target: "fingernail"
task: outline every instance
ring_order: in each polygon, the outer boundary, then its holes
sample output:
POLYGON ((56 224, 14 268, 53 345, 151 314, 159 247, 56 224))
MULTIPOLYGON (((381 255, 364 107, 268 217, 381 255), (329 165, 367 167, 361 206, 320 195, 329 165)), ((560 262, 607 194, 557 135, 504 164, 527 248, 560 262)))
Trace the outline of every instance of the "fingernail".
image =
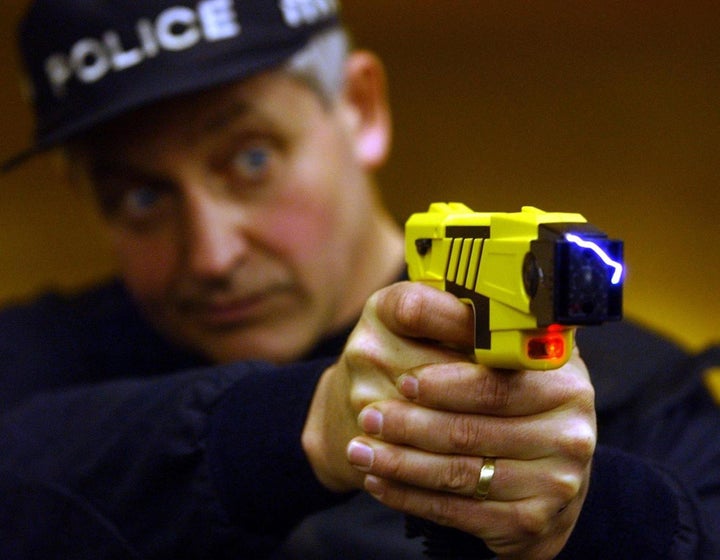
POLYGON ((383 418, 382 414, 379 410, 372 408, 366 408, 359 414, 359 425, 364 432, 371 435, 379 435, 382 433, 383 423, 383 418))
POLYGON ((382 497, 384 490, 384 484, 377 476, 369 475, 365 477, 364 483, 364 487, 366 491, 375 497, 378 498, 382 497))
POLYGON ((416 377, 408 374, 404 374, 399 377, 397 384, 398 389, 402 395, 409 399, 417 399, 419 392, 419 383, 416 377))
POLYGON ((355 467, 361 470, 365 470, 370 468, 374 459, 374 452, 371 447, 363 443, 356 441, 351 441, 347 448, 347 456, 350 463, 355 467))

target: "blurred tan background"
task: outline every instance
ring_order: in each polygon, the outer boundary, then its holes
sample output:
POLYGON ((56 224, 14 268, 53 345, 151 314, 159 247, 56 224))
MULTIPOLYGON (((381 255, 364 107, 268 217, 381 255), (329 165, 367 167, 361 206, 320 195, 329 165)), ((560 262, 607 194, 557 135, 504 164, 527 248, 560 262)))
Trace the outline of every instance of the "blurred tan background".
MULTIPOLYGON (((627 261, 626 312, 694 349, 720 338, 720 250, 720 156, 720 2, 652 0, 559 2, 503 0, 344 0, 345 15, 358 43, 378 51, 388 66, 396 126, 394 154, 380 178, 386 198, 399 221, 433 201, 460 200, 477 210, 512 211, 527 203, 551 210, 580 212, 611 235, 625 240, 627 261)), ((67 185, 56 157, 46 155, 0 179, 0 303, 23 297, 49 287, 70 289, 112 272, 113 265, 101 227, 85 197, 67 185)), ((29 144, 32 122, 17 85, 17 60, 12 39, 14 26, 25 0, 1 0, 0 19, 0 159, 29 144)))

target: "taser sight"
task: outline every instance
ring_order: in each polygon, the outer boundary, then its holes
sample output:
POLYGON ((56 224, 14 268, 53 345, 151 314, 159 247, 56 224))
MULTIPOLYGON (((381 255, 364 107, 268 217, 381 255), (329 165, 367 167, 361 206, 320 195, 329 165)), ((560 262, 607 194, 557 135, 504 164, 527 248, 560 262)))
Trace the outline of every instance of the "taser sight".
POLYGON ((410 279, 428 284, 451 293, 472 306, 475 318, 475 358, 480 363, 499 368, 544 370, 558 368, 568 361, 573 347, 575 327, 620 319, 622 315, 623 265, 623 241, 609 240, 606 234, 588 223, 582 215, 575 213, 545 212, 533 207, 523 207, 521 212, 475 212, 461 203, 432 203, 428 212, 413 214, 406 223, 406 257, 410 279))

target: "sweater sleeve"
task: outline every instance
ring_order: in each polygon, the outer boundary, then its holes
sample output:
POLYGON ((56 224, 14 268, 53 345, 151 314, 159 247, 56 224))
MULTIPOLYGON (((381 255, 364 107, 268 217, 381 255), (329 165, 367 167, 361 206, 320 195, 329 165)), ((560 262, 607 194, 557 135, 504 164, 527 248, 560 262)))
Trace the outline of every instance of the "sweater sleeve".
POLYGON ((605 444, 599 447, 594 460, 589 496, 567 548, 565 558, 585 557, 578 552, 585 547, 601 558, 606 553, 618 558, 623 550, 627 557, 635 558, 626 551, 645 550, 646 554, 640 557, 711 559, 720 558, 720 501, 720 408, 708 391, 703 376, 705 371, 720 364, 720 348, 715 347, 681 362, 673 374, 647 384, 643 392, 613 411, 614 420, 600 424, 599 441, 605 444))
POLYGON ((269 553, 298 520, 320 507, 343 500, 318 484, 301 450, 300 435, 314 387, 327 362, 319 361, 284 367, 250 363, 194 371, 147 380, 119 381, 37 396, 0 418, 0 469, 3 498, 0 503, 0 558, 78 557, 83 558, 237 558, 240 554, 260 557, 269 553))
POLYGON ((698 505, 689 490, 669 472, 660 466, 613 448, 598 446, 593 463, 590 489, 576 527, 558 559, 599 559, 612 557, 617 559, 652 558, 674 560, 694 558, 711 560, 710 543, 705 541, 705 532, 698 505))

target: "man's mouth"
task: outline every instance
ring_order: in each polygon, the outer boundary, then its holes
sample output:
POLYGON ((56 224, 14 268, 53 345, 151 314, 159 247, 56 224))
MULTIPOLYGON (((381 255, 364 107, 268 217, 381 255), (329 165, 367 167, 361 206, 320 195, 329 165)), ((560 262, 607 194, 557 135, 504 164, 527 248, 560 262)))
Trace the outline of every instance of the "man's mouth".
POLYGON ((182 311, 203 326, 214 329, 224 329, 236 327, 243 324, 258 322, 264 318, 279 311, 280 307, 278 300, 278 290, 267 290, 239 297, 222 297, 184 301, 180 307, 182 311))

